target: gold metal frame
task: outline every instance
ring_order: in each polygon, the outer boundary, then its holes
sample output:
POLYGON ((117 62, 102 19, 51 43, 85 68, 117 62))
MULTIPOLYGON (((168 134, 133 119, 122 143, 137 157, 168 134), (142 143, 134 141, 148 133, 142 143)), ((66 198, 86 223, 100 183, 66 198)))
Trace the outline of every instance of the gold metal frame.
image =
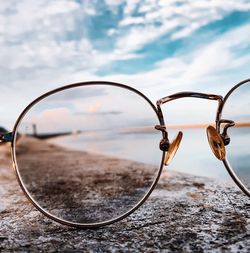
POLYGON ((31 108, 40 101, 49 96, 55 93, 68 89, 85 86, 101 85, 105 85, 114 86, 126 89, 137 94, 146 100, 145 102, 149 103, 152 108, 156 114, 159 121, 158 124, 164 125, 164 121, 163 117, 159 117, 157 109, 151 101, 147 97, 137 90, 131 87, 121 84, 112 82, 102 81, 93 81, 89 82, 85 82, 72 84, 58 88, 42 95, 28 105, 20 115, 17 120, 14 126, 12 134, 11 146, 13 165, 16 176, 19 184, 26 196, 33 205, 41 212, 49 218, 64 225, 81 228, 95 228, 114 223, 125 218, 137 209, 144 203, 151 193, 157 184, 161 174, 163 167, 163 161, 165 154, 163 150, 161 164, 156 176, 151 186, 148 191, 140 201, 131 209, 122 215, 113 219, 102 222, 94 223, 91 224, 77 223, 70 222, 59 218, 51 214, 42 208, 31 196, 23 183, 20 175, 16 158, 15 146, 17 139, 18 127, 23 118, 30 109, 31 108))
POLYGON ((26 196, 35 207, 50 219, 65 225, 81 228, 93 228, 111 224, 125 218, 137 209, 144 203, 156 186, 162 172, 164 164, 168 164, 171 160, 176 152, 181 141, 182 133, 180 132, 171 144, 168 139, 168 133, 165 125, 161 107, 164 104, 174 100, 186 97, 199 98, 218 101, 218 106, 215 121, 215 128, 209 127, 208 129, 209 141, 212 151, 219 152, 218 158, 222 161, 233 180, 244 193, 250 197, 250 192, 244 185, 234 172, 227 159, 225 154, 221 156, 220 153, 225 150, 225 146, 229 144, 227 133, 227 129, 235 124, 231 119, 222 119, 221 117, 225 103, 232 92, 240 86, 250 82, 250 79, 246 79, 236 85, 228 92, 224 98, 218 95, 193 92, 181 92, 163 98, 157 101, 156 106, 144 95, 139 91, 129 86, 114 82, 100 81, 83 82, 72 84, 55 89, 42 95, 29 104, 23 111, 18 118, 15 124, 12 132, 0 134, 0 144, 6 142, 11 142, 11 150, 14 170, 19 184, 26 196), (162 152, 162 158, 160 167, 153 183, 148 191, 144 196, 132 209, 120 216, 110 220, 102 222, 90 224, 84 224, 69 222, 52 215, 45 210, 34 200, 25 187, 20 176, 16 158, 15 147, 18 135, 17 130, 21 121, 26 114, 36 103, 53 94, 68 89, 84 86, 89 86, 93 85, 103 85, 114 86, 130 90, 143 98, 153 109, 160 123, 154 127, 162 133, 162 139, 160 142, 159 147, 162 152), (218 141, 217 144, 212 144, 213 140, 218 141), (224 124, 224 128, 222 129, 222 124, 224 124), (213 150, 217 148, 218 150, 213 150))

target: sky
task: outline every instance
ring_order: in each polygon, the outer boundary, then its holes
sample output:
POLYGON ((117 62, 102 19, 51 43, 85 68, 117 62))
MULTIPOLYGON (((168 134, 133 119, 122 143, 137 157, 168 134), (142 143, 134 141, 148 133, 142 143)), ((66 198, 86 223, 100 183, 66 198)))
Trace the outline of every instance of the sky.
MULTIPOLYGON (((70 83, 94 80, 107 80, 127 84, 141 91, 154 102, 159 99, 170 94, 186 90, 214 93, 224 95, 233 85, 242 80, 250 77, 250 4, 249 0, 124 0, 10 0, 6 1, 1 0, 0 9, 0 66, 1 117, 0 124, 10 127, 26 105, 38 96, 47 91, 70 83)), ((210 110, 210 106, 204 105, 205 111, 210 110)))

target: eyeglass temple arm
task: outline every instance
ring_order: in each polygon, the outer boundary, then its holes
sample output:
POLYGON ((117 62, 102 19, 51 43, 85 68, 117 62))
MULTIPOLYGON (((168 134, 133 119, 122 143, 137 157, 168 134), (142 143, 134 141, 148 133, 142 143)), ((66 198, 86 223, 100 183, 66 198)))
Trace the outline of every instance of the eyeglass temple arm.
POLYGON ((8 142, 12 142, 13 140, 13 133, 11 132, 7 132, 9 133, 0 133, 0 144, 8 142))

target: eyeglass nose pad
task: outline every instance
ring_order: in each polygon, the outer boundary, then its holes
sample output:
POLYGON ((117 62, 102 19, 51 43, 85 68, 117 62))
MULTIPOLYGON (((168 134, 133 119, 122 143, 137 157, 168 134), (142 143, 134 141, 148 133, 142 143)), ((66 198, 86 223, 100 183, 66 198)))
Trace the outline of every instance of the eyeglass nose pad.
POLYGON ((225 146, 223 140, 221 136, 216 130, 216 129, 212 126, 211 125, 207 127, 207 136, 210 147, 215 156, 220 160, 221 160, 225 159, 226 153, 225 146))
POLYGON ((180 131, 177 135, 176 137, 169 146, 168 150, 165 154, 164 160, 164 164, 165 166, 169 165, 172 160, 174 157, 180 145, 183 135, 184 134, 180 131))

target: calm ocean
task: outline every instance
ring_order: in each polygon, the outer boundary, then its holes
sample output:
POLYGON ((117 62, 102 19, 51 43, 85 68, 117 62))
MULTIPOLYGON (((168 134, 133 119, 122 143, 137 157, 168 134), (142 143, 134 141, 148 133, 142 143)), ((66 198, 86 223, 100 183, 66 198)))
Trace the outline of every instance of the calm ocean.
MULTIPOLYGON (((158 134, 157 137, 152 133, 137 133, 120 135, 116 137, 116 135, 107 132, 101 134, 101 138, 96 136, 96 133, 84 133, 76 135, 57 138, 51 141, 52 142, 71 149, 101 153, 127 159, 133 160, 150 164, 159 165, 161 157, 161 152, 158 147, 158 134)), ((174 159, 169 166, 170 169, 196 175, 216 178, 226 180, 230 179, 230 178, 222 162, 215 157, 210 149, 207 139, 205 129, 197 128, 192 129, 183 129, 183 138, 179 149, 174 159)), ((178 131, 172 129, 169 132, 170 139, 174 138, 178 131)), ((243 152, 242 156, 249 157, 249 153, 248 148, 240 152, 243 152)), ((245 161, 249 163, 249 159, 245 161)))

